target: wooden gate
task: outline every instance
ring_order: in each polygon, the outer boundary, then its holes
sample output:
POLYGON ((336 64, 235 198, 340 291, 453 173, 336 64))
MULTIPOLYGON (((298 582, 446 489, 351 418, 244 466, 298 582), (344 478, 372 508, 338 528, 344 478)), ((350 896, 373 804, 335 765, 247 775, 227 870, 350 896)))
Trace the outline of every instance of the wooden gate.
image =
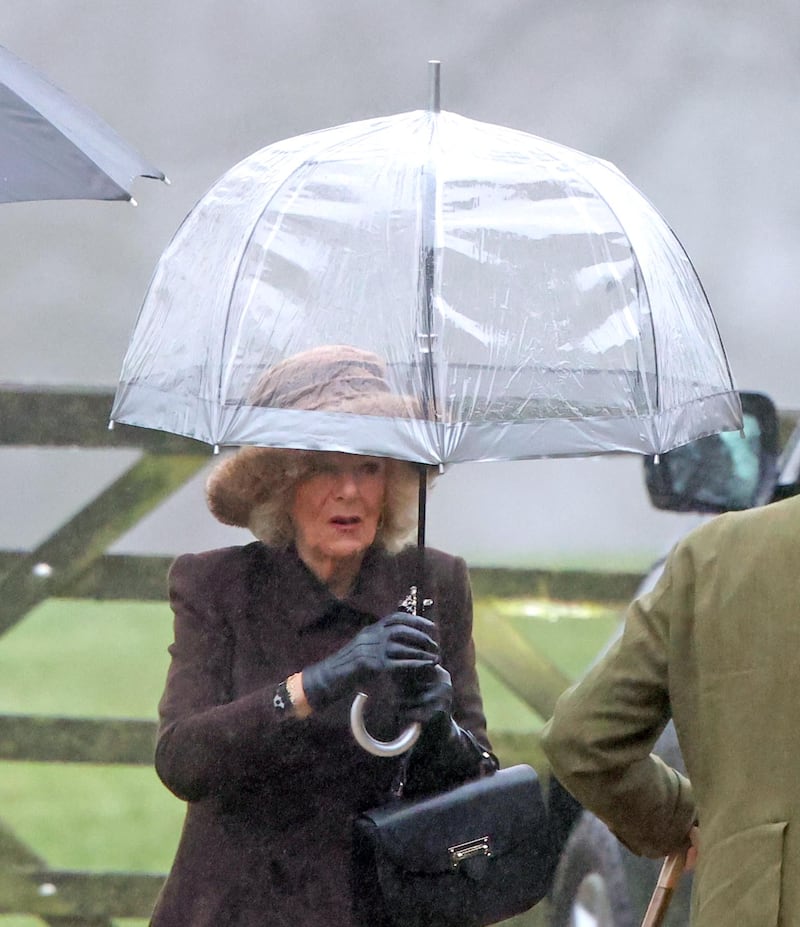
MULTIPOLYGON (((107 555, 106 551, 113 543, 199 471, 210 459, 206 445, 165 434, 120 425, 110 432, 107 425, 112 396, 108 391, 74 392, 17 389, 0 391, 0 441, 3 445, 96 448, 136 448, 142 452, 128 470, 31 552, 4 552, 0 560, 0 634, 6 633, 47 597, 111 599, 163 599, 167 560, 107 555)), ((163 878, 163 873, 103 873, 53 869, 0 821, 0 913, 32 913, 54 927, 110 927, 113 917, 147 917, 163 878)), ((0 714, 0 759, 68 763, 152 764, 155 723, 151 720, 65 718, 0 714)))

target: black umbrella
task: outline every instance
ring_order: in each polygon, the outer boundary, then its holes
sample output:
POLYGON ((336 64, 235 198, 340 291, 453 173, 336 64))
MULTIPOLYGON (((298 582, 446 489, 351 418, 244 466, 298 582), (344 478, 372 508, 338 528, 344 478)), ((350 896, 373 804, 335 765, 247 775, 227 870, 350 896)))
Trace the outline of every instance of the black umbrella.
POLYGON ((63 199, 131 200, 130 186, 137 175, 166 181, 165 174, 146 160, 95 113, 52 84, 38 70, 0 46, 0 203, 63 199))

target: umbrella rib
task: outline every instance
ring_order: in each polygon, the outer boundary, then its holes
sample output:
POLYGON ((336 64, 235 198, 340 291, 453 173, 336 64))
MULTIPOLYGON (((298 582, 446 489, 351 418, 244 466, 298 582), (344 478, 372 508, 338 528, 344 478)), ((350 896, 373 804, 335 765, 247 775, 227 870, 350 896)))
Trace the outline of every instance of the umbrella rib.
MULTIPOLYGON (((310 157, 305 157, 300 165, 289 173, 271 194, 257 215, 241 247, 227 302, 223 331, 227 332, 231 316, 233 299, 236 288, 236 283, 240 277, 243 263, 260 221, 275 199, 286 186, 308 168, 314 166, 321 155, 333 152, 338 148, 358 141, 373 132, 371 120, 361 131, 346 138, 320 145, 310 157)), ((217 401, 221 404, 226 384, 221 380, 226 367, 224 363, 225 351, 225 339, 223 338, 220 347, 220 365, 221 378, 217 386, 217 401)), ((278 231, 273 229, 273 235, 278 231)))
MULTIPOLYGON (((640 288, 644 291, 647 304, 650 309, 649 315, 653 349, 655 392, 655 408, 659 410, 660 400, 659 357, 655 329, 655 323, 647 285, 642 273, 636 273, 637 287, 637 299, 640 288)), ((583 170, 576 164, 573 169, 592 190, 597 198, 603 202, 615 219, 620 229, 625 231, 625 225, 621 220, 617 212, 598 188, 589 178, 583 170)), ((627 239, 634 264, 634 268, 638 269, 642 266, 630 237, 626 234, 627 239)), ((672 233, 682 250, 683 250, 676 236, 672 233)))
MULTIPOLYGON (((434 341, 433 330, 433 304, 436 273, 436 259, 435 236, 437 184, 435 165, 430 159, 420 168, 420 211, 421 215, 419 252, 421 256, 418 289, 418 295, 422 319, 422 331, 418 333, 418 337, 423 339, 421 351, 424 368, 422 374, 422 386, 423 416, 436 422, 438 415, 438 407, 433 360, 434 341)), ((431 121, 429 148, 436 130, 435 116, 431 121)))

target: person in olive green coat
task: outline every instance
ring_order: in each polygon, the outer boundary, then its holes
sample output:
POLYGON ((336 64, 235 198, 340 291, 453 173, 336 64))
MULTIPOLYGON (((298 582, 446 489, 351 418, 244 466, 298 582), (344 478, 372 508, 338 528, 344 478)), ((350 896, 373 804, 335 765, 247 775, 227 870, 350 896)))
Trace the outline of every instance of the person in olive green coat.
POLYGON ((800 689, 800 496, 755 510, 722 515, 697 528, 674 548, 656 588, 630 605, 621 638, 578 684, 563 694, 544 733, 544 749, 560 782, 635 852, 655 858, 687 845, 693 821, 699 824, 699 848, 692 900, 692 927, 763 927, 800 925, 800 724, 796 713, 800 689), (673 717, 690 782, 650 752, 669 717, 673 717))

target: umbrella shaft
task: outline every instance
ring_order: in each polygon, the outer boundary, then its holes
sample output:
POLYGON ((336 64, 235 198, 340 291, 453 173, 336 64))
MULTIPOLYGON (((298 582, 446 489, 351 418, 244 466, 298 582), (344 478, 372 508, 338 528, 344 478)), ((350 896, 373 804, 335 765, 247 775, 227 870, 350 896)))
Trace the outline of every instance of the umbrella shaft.
POLYGON ((417 546, 419 550, 423 550, 425 546, 426 503, 427 499, 427 473, 424 465, 420 465, 419 474, 418 497, 418 521, 417 546))

